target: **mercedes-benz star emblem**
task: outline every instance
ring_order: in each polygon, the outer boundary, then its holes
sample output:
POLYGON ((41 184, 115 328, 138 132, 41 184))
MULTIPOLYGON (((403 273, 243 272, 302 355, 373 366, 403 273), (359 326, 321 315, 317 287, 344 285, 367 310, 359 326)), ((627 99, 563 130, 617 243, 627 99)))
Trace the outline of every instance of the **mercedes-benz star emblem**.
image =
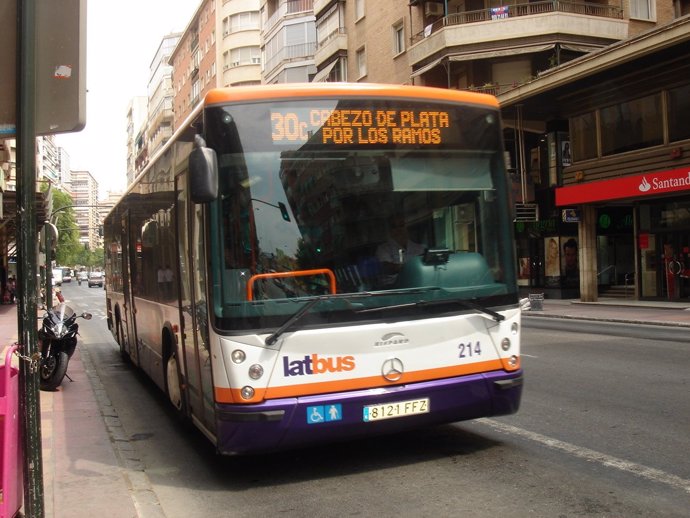
POLYGON ((393 358, 385 361, 382 366, 382 374, 384 378, 388 381, 393 382, 400 380, 402 378, 404 371, 404 366, 401 360, 397 358, 393 358))

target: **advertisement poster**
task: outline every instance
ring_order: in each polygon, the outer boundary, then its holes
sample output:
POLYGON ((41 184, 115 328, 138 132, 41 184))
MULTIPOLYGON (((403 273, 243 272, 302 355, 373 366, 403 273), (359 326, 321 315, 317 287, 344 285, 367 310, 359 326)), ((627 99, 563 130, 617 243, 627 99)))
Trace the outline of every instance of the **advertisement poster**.
POLYGON ((529 285, 530 271, 530 257, 519 257, 518 280, 518 285, 525 286, 529 285))
POLYGON ((564 286, 569 287, 579 287, 579 282, 578 248, 577 238, 573 237, 561 237, 562 263, 561 267, 564 286))

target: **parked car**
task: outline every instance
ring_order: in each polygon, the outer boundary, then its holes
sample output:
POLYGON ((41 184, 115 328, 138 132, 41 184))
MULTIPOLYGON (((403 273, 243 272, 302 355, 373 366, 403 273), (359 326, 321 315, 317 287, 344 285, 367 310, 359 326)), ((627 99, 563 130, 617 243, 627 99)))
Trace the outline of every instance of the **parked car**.
POLYGON ((104 276, 102 272, 90 272, 88 279, 88 288, 96 286, 102 288, 104 284, 104 276))

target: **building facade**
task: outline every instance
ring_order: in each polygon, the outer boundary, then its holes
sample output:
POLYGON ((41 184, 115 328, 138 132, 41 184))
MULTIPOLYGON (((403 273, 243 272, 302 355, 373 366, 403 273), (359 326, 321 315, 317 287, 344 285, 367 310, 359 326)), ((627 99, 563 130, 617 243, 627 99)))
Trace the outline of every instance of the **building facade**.
POLYGON ((168 61, 172 68, 173 104, 173 130, 179 127, 207 91, 216 86, 217 82, 216 49, 216 0, 203 0, 192 17, 171 54, 168 61))
POLYGON ((315 63, 318 70, 313 81, 340 81, 408 84, 412 82, 408 51, 410 46, 413 28, 421 24, 421 16, 419 10, 411 8, 406 2, 349 0, 316 0, 314 4, 317 32, 317 49, 315 55, 315 63))
POLYGON ((148 131, 147 135, 148 141, 148 152, 152 158, 172 136, 173 128, 173 107, 174 91, 172 85, 172 66, 167 63, 181 36, 180 32, 164 36, 150 65, 150 76, 148 86, 148 131))
POLYGON ((74 211, 76 223, 79 229, 79 242, 87 247, 91 250, 94 250, 102 244, 98 231, 101 220, 99 212, 98 193, 98 183, 89 171, 72 171, 72 197, 74 205, 74 211))
POLYGON ((522 124, 513 131, 533 134, 537 139, 523 138, 524 142, 535 142, 534 155, 536 163, 529 171, 541 217, 536 221, 517 224, 517 251, 526 266, 521 280, 527 290, 543 290, 555 297, 576 297, 593 302, 600 296, 621 296, 650 300, 681 301, 690 299, 690 125, 690 67, 686 59, 690 41, 690 17, 685 16, 546 72, 536 80, 498 96, 507 120, 520 107, 522 124), (566 276, 567 243, 576 253, 577 268, 574 276, 566 276), (549 275, 550 262, 554 262, 554 276, 549 275), (551 253, 551 241, 558 245, 551 253))
POLYGON ((316 48, 316 30, 313 0, 261 0, 261 55, 256 57, 262 61, 262 80, 264 84, 310 82, 317 72, 314 60, 316 48))
POLYGON ((216 44, 216 62, 220 71, 218 77, 217 86, 243 86, 261 84, 261 27, 260 0, 231 0, 223 2, 219 2, 216 8, 217 16, 216 34, 220 36, 216 44))
POLYGON ((148 100, 146 96, 136 96, 131 99, 128 105, 126 119, 126 142, 127 152, 126 165, 127 185, 131 184, 136 176, 137 172, 137 158, 139 154, 139 144, 141 143, 137 137, 145 130, 147 124, 148 100))

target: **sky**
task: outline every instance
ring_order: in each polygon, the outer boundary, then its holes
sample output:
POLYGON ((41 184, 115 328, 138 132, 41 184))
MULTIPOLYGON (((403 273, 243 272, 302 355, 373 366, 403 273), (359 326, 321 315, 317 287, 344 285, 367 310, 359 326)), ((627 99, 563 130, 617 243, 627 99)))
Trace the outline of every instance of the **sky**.
POLYGON ((124 191, 126 187, 126 117, 129 100, 138 95, 146 95, 151 63, 164 35, 183 31, 199 4, 200 0, 119 0, 114 3, 101 0, 87 0, 86 127, 79 132, 61 134, 56 137, 57 144, 66 149, 70 157, 70 169, 75 170, 88 170, 99 183, 99 198, 105 198, 107 191, 124 191))

